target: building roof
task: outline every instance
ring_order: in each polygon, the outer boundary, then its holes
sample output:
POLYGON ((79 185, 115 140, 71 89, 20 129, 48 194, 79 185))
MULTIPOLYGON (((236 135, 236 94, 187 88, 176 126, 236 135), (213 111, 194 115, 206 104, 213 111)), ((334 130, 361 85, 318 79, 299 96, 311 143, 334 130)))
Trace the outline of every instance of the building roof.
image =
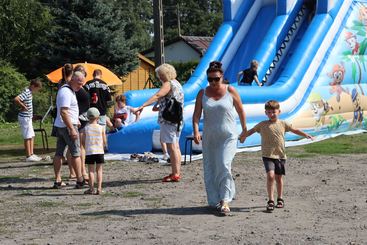
MULTIPOLYGON (((214 37, 194 36, 180 36, 176 38, 168 41, 163 45, 168 46, 172 44, 180 41, 184 41, 186 43, 202 56, 204 55, 210 44, 213 38, 214 37)), ((146 50, 140 53, 145 54, 153 52, 154 52, 154 47, 151 48, 146 50)))

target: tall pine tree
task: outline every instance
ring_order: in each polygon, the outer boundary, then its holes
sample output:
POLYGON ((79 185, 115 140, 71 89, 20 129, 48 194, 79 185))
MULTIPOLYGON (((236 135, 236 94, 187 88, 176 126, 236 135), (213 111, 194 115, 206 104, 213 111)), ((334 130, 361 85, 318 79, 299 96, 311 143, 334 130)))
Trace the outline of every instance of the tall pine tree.
POLYGON ((97 63, 108 67, 119 75, 123 75, 133 70, 138 65, 137 52, 134 48, 133 50, 131 41, 126 38, 125 28, 126 24, 125 20, 121 18, 121 13, 113 8, 111 3, 100 0, 43 0, 50 7, 54 20, 55 28, 48 34, 48 43, 44 45, 43 53, 48 62, 53 67, 49 67, 51 70, 68 62, 74 63, 81 62, 97 63))

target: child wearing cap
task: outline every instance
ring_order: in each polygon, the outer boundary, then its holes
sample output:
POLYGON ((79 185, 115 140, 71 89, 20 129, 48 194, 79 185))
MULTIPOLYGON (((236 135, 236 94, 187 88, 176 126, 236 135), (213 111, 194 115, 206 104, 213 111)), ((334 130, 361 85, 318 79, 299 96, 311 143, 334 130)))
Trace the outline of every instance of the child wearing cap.
POLYGON ((88 109, 87 114, 89 121, 87 125, 84 129, 84 134, 82 139, 82 143, 85 149, 86 153, 86 157, 85 162, 88 166, 89 174, 89 189, 84 192, 84 194, 95 194, 97 195, 102 193, 102 165, 104 162, 104 149, 107 145, 105 130, 104 126, 99 125, 98 121, 100 114, 98 109, 94 107, 88 109), (97 182, 97 191, 94 191, 94 164, 96 164, 97 182))

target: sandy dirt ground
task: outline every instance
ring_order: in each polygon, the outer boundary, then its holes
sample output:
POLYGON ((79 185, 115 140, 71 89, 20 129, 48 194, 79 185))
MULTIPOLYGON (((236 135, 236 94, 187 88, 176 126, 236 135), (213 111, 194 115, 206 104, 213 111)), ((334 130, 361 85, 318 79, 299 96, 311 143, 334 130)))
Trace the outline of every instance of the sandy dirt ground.
MULTIPOLYGON (((161 177, 170 172, 170 167, 156 164, 121 162, 108 162, 104 167, 104 194, 100 196, 83 195, 83 190, 73 189, 74 182, 62 190, 52 190, 53 168, 51 163, 28 163, 22 162, 0 163, 0 244, 367 244, 367 154, 357 155, 321 156, 302 158, 288 158, 285 182, 285 209, 277 209, 272 213, 264 213, 266 201, 265 173, 258 153, 238 153, 233 164, 233 170, 237 191, 236 200, 231 203, 232 215, 228 217, 221 217, 206 206, 206 196, 203 182, 202 161, 196 161, 183 167, 183 181, 178 183, 161 183, 161 177)), ((68 175, 66 165, 63 169, 64 176, 68 175)))

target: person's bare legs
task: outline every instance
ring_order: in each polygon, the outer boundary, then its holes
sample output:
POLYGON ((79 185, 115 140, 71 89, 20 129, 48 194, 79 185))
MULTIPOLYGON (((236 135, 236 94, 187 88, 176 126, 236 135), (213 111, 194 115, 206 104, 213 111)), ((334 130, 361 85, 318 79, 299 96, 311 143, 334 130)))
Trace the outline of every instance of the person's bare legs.
POLYGON ((272 170, 267 172, 267 189, 269 202, 270 200, 274 201, 274 184, 275 180, 274 171, 273 172, 272 170))
POLYGON ((98 189, 97 189, 99 193, 102 193, 102 175, 103 177, 102 170, 102 164, 96 164, 97 180, 98 189))
POLYGON ((77 177, 76 172, 72 164, 72 159, 69 149, 67 149, 66 156, 66 160, 68 165, 69 171, 69 176, 70 180, 71 178, 75 178, 77 177))
POLYGON ((56 154, 53 160, 53 162, 55 177, 55 182, 56 182, 60 183, 61 181, 61 171, 62 161, 62 157, 60 156, 56 156, 56 154))
POLYGON ((30 140, 30 154, 33 155, 34 153, 34 138, 33 136, 30 140))
POLYGON ((31 139, 24 139, 24 146, 26 154, 26 156, 27 158, 31 156, 32 154, 31 149, 31 145, 30 147, 31 143, 31 139))
POLYGON ((94 191, 94 164, 88 164, 89 176, 89 186, 90 190, 94 191))
POLYGON ((160 142, 163 154, 163 155, 168 154, 167 150, 167 146, 166 143, 160 142))
POLYGON ((72 155, 71 160, 72 166, 74 169, 77 177, 77 181, 80 182, 84 181, 83 180, 83 177, 81 171, 81 160, 80 156, 73 157, 72 155))
MULTIPOLYGON (((81 143, 80 146, 80 151, 81 157, 80 155, 81 161, 81 172, 83 176, 84 179, 89 179, 87 178, 88 174, 86 171, 85 160, 85 149, 83 145, 81 143)), ((83 135, 83 133, 79 133, 80 139, 82 139, 83 135)))
POLYGON ((172 169, 172 174, 176 175, 180 175, 181 159, 181 153, 179 148, 178 143, 167 143, 167 148, 170 156, 170 160, 172 169))
POLYGON ((282 175, 279 175, 275 174, 275 179, 277 188, 277 192, 278 198, 281 198, 282 200, 283 196, 283 180, 282 175))

